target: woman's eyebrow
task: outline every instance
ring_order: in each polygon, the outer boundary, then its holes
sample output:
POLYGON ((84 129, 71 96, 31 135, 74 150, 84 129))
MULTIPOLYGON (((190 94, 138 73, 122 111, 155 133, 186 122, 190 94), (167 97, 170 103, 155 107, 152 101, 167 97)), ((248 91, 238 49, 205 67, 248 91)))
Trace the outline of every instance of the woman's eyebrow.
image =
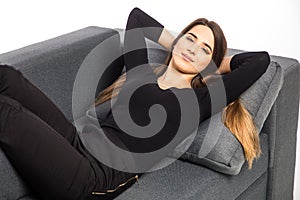
MULTIPOLYGON (((212 53, 212 49, 207 43, 203 42, 203 44, 209 48, 212 53)), ((197 36, 194 34, 190 32, 188 34, 192 35, 193 37, 197 39, 197 36)))

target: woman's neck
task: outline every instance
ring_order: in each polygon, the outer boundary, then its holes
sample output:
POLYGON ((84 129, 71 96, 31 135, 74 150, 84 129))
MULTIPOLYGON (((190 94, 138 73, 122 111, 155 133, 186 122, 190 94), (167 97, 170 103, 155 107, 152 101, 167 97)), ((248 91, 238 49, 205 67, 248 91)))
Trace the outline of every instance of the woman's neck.
POLYGON ((192 74, 186 74, 179 71, 175 68, 173 66, 171 61, 170 63, 167 68, 167 69, 162 75, 158 77, 158 84, 160 88, 165 89, 172 87, 181 88, 188 88, 192 87, 190 85, 192 78, 196 75, 192 74))

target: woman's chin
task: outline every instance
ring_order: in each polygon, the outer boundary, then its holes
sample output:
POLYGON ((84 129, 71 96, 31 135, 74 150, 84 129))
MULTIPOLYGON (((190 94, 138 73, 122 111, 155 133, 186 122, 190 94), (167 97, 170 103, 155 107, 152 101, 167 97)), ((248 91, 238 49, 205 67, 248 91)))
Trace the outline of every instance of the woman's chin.
POLYGON ((177 61, 172 63, 174 63, 174 65, 173 65, 176 70, 182 73, 189 74, 197 74, 198 72, 198 70, 190 63, 186 61, 177 61))

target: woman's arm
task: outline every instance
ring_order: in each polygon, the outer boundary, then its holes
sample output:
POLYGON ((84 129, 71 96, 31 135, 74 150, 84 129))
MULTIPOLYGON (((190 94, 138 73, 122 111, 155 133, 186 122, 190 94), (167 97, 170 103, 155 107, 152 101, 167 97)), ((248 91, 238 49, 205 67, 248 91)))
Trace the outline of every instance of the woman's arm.
MULTIPOLYGON (((162 24, 152 17, 137 7, 136 7, 134 8, 133 8, 128 17, 126 28, 127 31, 132 29, 136 29, 137 32, 139 29, 143 32, 144 36, 151 40, 157 43, 164 29, 164 27, 162 24)), ((164 35, 166 35, 165 32, 164 35)))
POLYGON ((201 121, 206 119, 217 112, 219 112, 227 105, 235 100, 264 74, 268 67, 270 62, 270 57, 268 53, 263 51, 264 52, 247 52, 241 53, 225 59, 221 71, 231 71, 219 77, 223 84, 220 86, 220 84, 211 84, 209 88, 193 88, 196 94, 198 99, 201 112, 201 121), (217 96, 219 95, 223 95, 222 89, 224 84, 226 102, 222 102, 223 96, 217 96), (214 92, 215 96, 211 97, 210 91, 221 91, 219 92, 214 92), (211 98, 214 98, 215 103, 214 103, 213 111, 211 103, 212 102, 211 98), (230 66, 230 69, 227 67, 230 66), (223 104, 226 103, 226 105, 223 104))
POLYGON ((227 99, 228 104, 235 100, 246 90, 256 81, 262 76, 267 69, 269 65, 270 61, 270 57, 268 53, 264 51, 259 52, 246 52, 237 54, 233 56, 230 60, 230 73, 225 74, 222 78, 224 83, 227 99))
POLYGON ((169 51, 171 51, 171 47, 173 42, 175 39, 175 38, 168 30, 164 28, 158 40, 158 43, 169 51))
MULTIPOLYGON (((135 67, 148 63, 147 47, 145 37, 155 42, 158 42, 159 38, 165 38, 160 36, 165 27, 156 20, 146 13, 139 8, 135 7, 129 14, 126 26, 124 41, 124 60, 126 72, 127 72, 135 67)), ((165 42, 162 43, 166 44, 165 42)), ((126 76, 129 77, 130 75, 126 76)), ((165 39, 162 40, 165 41, 165 39)))
MULTIPOLYGON (((155 42, 156 42, 165 48, 169 50, 171 49, 171 46, 175 38, 167 29, 165 29, 163 25, 155 19, 140 9, 136 7, 131 11, 131 12, 129 16, 129 21, 134 21, 133 24, 135 25, 131 25, 130 29, 137 28, 144 28, 146 29, 143 29, 145 37, 146 37, 155 42), (151 30, 150 26, 151 27, 153 28, 151 30), (149 29, 147 29, 148 26, 149 29)), ((133 23, 131 22, 127 22, 131 24, 133 23)))
POLYGON ((220 66, 216 72, 218 74, 225 74, 230 72, 231 71, 230 64, 231 60, 233 56, 228 56, 224 57, 222 61, 220 66))

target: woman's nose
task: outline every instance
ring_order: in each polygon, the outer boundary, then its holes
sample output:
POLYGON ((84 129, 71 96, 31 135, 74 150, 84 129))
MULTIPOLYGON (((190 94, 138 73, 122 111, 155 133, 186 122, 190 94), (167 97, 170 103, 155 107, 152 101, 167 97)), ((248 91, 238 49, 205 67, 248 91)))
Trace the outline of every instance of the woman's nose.
POLYGON ((188 48, 187 50, 190 54, 195 55, 195 50, 194 52, 193 48, 188 48))
POLYGON ((192 45, 187 48, 187 49, 190 54, 195 56, 196 55, 200 55, 201 50, 201 46, 200 46, 197 44, 192 44, 192 45))

